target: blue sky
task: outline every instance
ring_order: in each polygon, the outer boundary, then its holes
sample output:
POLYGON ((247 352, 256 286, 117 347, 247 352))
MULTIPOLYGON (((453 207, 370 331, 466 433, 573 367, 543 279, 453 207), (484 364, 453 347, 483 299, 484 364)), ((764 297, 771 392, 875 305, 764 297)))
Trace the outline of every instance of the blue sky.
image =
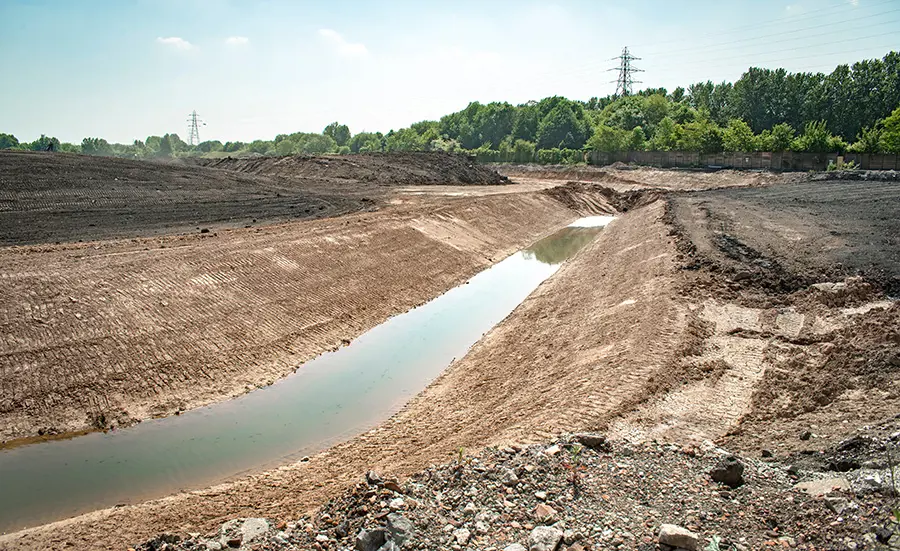
POLYGON ((319 131, 332 120, 348 124, 352 131, 385 131, 459 110, 472 100, 522 102, 557 94, 580 100, 610 94, 615 90, 612 58, 626 45, 640 58, 642 86, 673 88, 702 80, 736 80, 749 65, 828 72, 837 64, 881 56, 900 47, 900 0, 614 1, 455 1, 123 0, 0 0, 0 76, 0 130, 29 141, 45 133, 73 143, 92 135, 123 143, 169 132, 187 136, 186 116, 195 108, 206 122, 200 138, 245 141, 298 131, 319 131))

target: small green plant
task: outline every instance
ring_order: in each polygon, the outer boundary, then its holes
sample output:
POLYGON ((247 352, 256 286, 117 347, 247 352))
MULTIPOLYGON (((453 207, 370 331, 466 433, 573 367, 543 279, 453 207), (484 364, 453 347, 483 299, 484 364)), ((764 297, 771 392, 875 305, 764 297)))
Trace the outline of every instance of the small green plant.
POLYGON ((829 161, 829 162, 826 168, 827 171, 844 170, 855 170, 859 169, 859 165, 855 161, 851 161, 839 164, 834 161, 829 161))
POLYGON ((568 479, 573 489, 573 493, 576 498, 580 495, 581 489, 581 483, 582 473, 585 469, 581 462, 581 456, 584 448, 579 444, 575 444, 569 448, 570 460, 563 463, 564 468, 569 472, 568 479))

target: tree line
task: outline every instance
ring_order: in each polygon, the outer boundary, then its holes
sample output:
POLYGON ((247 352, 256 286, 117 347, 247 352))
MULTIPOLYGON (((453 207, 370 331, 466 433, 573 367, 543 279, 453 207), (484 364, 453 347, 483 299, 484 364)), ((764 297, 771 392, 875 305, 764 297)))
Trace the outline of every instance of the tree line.
POLYGON ((245 155, 341 154, 383 151, 432 151, 469 152, 486 161, 547 162, 580 162, 584 148, 609 152, 630 150, 718 152, 727 151, 768 151, 900 153, 900 53, 892 51, 882 58, 838 66, 830 74, 749 68, 736 83, 701 82, 669 92, 664 88, 650 88, 628 96, 613 96, 577 101, 558 96, 516 105, 504 102, 470 103, 466 108, 433 121, 422 121, 398 130, 352 134, 347 126, 334 122, 319 133, 280 134, 273 139, 247 142, 206 141, 191 147, 176 134, 153 136, 127 144, 111 144, 102 138, 86 137, 81 144, 67 144, 43 135, 32 143, 20 143, 10 134, 0 134, 0 148, 64 151, 137 158, 200 155, 206 156, 245 155))

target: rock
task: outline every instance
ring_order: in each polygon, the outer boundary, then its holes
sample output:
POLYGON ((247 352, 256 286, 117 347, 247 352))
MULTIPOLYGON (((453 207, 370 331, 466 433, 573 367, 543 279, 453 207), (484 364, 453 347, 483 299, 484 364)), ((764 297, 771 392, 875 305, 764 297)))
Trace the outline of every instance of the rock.
POLYGON ((220 542, 211 540, 204 543, 206 551, 220 551, 224 548, 220 542))
POLYGON ((453 531, 452 535, 454 539, 458 545, 466 545, 471 537, 471 533, 468 529, 464 528, 459 528, 453 531))
POLYGON ((269 531, 270 527, 268 521, 264 518, 247 518, 245 519, 233 519, 221 525, 219 542, 232 548, 239 547, 244 544, 248 544, 262 538, 269 531))
POLYGON ((792 464, 787 468, 787 472, 789 476, 795 477, 799 477, 800 471, 799 467, 796 465, 792 464))
POLYGON ((507 468, 505 468, 500 471, 500 479, 503 484, 510 487, 517 485, 519 483, 519 479, 515 472, 507 468))
POLYGON ((368 471, 366 474, 366 482, 370 485, 379 485, 383 483, 382 478, 378 474, 373 471, 368 471))
POLYGON ((822 496, 836 490, 849 491, 851 488, 849 481, 845 478, 828 478, 826 479, 814 480, 802 482, 795 485, 794 489, 801 491, 815 497, 822 496))
POLYGON ((539 491, 534 493, 535 497, 539 500, 544 501, 547 499, 547 493, 543 491, 539 491))
POLYGON ((318 534, 315 538, 316 543, 317 542, 322 543, 329 541, 329 537, 327 535, 323 534, 318 534))
POLYGON ((848 502, 845 498, 838 496, 824 496, 825 505, 837 515, 841 515, 844 510, 848 507, 848 502))
POLYGON ((385 544, 378 549, 378 551, 401 551, 401 547, 397 545, 394 541, 388 540, 385 544))
POLYGON ((559 453, 560 449, 559 445, 555 444, 545 449, 544 452, 546 455, 553 456, 559 453))
POLYGON ((594 433, 580 433, 574 435, 574 440, 582 445, 592 449, 603 451, 609 451, 611 448, 605 435, 594 433))
POLYGON ((761 452, 761 457, 764 458, 770 458, 774 457, 774 455, 772 451, 767 449, 763 449, 761 452))
POLYGON ((335 528, 335 536, 340 539, 342 539, 348 536, 350 527, 349 526, 349 521, 345 520, 335 528))
POLYGON ((355 539, 355 547, 356 551, 378 551, 386 542, 386 532, 380 529, 372 530, 366 530, 362 529, 357 535, 355 539))
POLYGON ((710 472, 710 476, 714 481, 725 484, 732 488, 736 488, 740 486, 744 483, 743 476, 744 466, 735 456, 729 456, 720 461, 710 472))
POLYGON ((389 503, 389 508, 393 511, 398 511, 404 508, 404 500, 400 498, 394 498, 389 503))
POLYGON ((672 547, 685 549, 689 551, 696 551, 699 543, 699 537, 695 534, 686 529, 676 525, 668 524, 663 524, 660 528, 658 539, 659 543, 665 545, 672 547))
POLYGON ((807 430, 802 433, 799 437, 801 441, 806 441, 810 440, 812 436, 811 432, 807 430))
POLYGON ((400 514, 393 513, 388 515, 386 526, 391 538, 398 546, 403 547, 415 536, 415 529, 412 522, 400 514))
POLYGON ((474 525, 475 531, 478 535, 486 535, 489 531, 489 527, 487 523, 483 521, 476 521, 474 525))
POLYGON ((468 516, 474 516, 478 511, 476 506, 472 502, 468 502, 470 503, 467 503, 463 510, 463 513, 468 516))
POLYGON ((884 526, 876 529, 875 534, 877 541, 883 544, 887 544, 890 540, 893 534, 893 531, 890 527, 884 526))
POLYGON ((527 551, 525 547, 520 544, 516 543, 513 543, 503 548, 503 551, 527 551))
POLYGON ((563 536, 563 532, 555 527, 549 526, 538 526, 533 529, 530 534, 528 540, 528 547, 529 551, 554 551, 562 540, 563 536))
POLYGON ((534 513, 534 517, 540 522, 547 523, 553 521, 556 515, 556 511, 551 507, 543 503, 539 503, 535 508, 534 513))
POLYGON ((398 493, 404 493, 402 488, 398 482, 393 480, 388 480, 383 482, 383 487, 393 492, 398 493))

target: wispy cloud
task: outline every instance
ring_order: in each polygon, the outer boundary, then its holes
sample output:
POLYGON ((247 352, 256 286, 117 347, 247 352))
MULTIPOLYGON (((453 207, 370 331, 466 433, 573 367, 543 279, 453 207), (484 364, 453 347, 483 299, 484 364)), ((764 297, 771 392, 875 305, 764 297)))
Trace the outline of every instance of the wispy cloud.
POLYGON ((179 37, 158 37, 157 42, 176 49, 181 50, 189 50, 195 47, 194 45, 187 41, 179 37))
POLYGON ((352 43, 346 40, 341 34, 334 30, 330 29, 320 29, 318 33, 320 37, 333 47, 336 53, 344 57, 366 57, 369 53, 367 47, 361 43, 352 43))
POLYGON ((859 0, 846 0, 848 1, 846 2, 855 7, 859 6, 859 0))
POLYGON ((249 38, 242 36, 232 36, 225 39, 225 44, 231 46, 241 46, 249 44, 250 41, 249 38))

